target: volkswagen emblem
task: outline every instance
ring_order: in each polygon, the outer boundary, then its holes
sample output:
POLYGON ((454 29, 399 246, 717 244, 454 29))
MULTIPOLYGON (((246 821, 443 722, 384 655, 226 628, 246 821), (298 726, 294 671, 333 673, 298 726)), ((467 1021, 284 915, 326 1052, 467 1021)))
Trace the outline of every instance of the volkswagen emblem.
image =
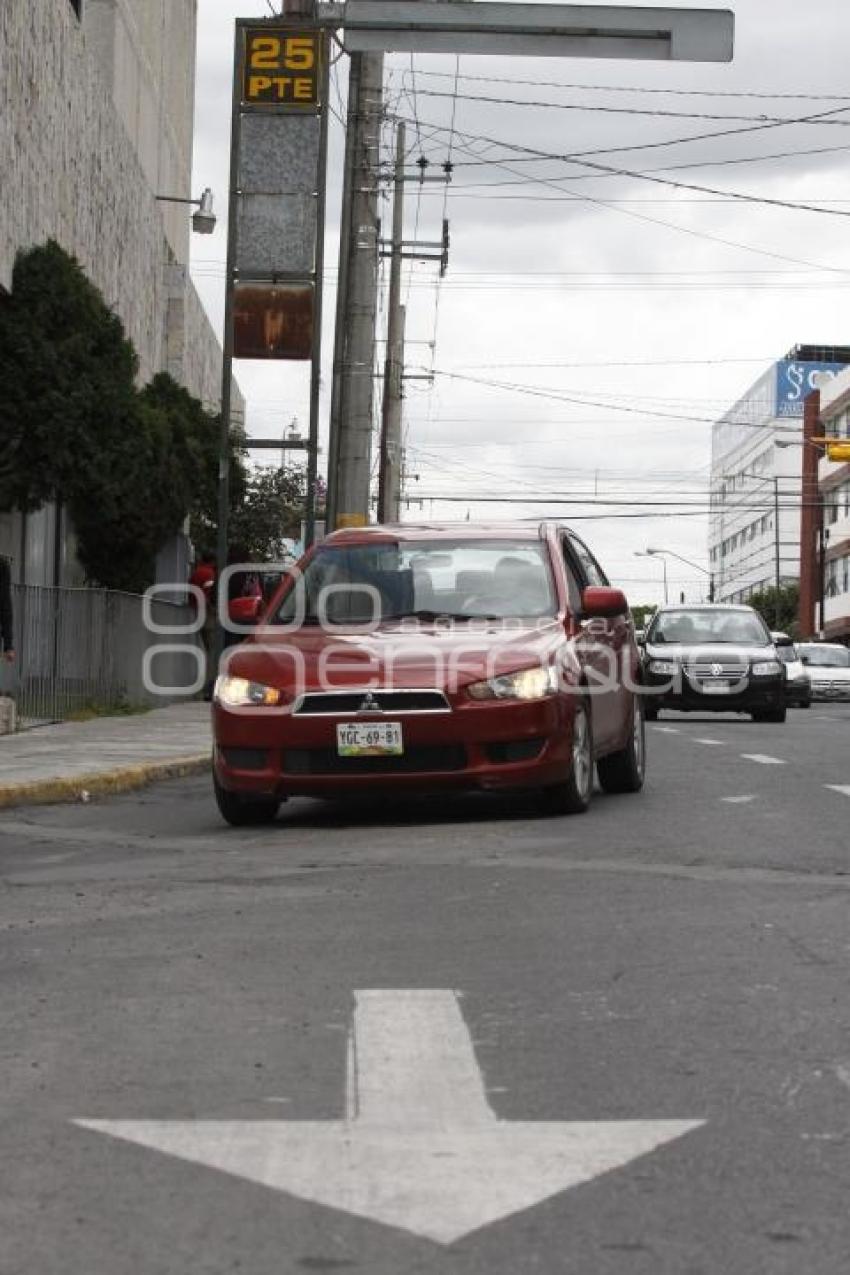
POLYGON ((720 676, 723 671, 723 666, 719 663, 713 663, 711 666, 711 671, 712 675, 716 677, 720 676))

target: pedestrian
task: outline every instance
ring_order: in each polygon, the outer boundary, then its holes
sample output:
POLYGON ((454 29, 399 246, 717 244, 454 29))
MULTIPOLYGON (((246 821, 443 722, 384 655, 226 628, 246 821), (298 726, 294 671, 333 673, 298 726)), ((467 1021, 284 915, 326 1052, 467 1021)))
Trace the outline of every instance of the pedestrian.
POLYGON ((202 552, 189 578, 189 584, 201 592, 200 600, 196 592, 191 593, 191 602, 202 619, 200 635, 205 657, 204 699, 208 701, 212 698, 213 676, 212 662, 215 639, 216 620, 215 609, 215 598, 217 574, 214 553, 202 552))
POLYGON ((11 589, 11 565, 7 558, 0 556, 0 654, 5 662, 9 663, 13 662, 15 657, 13 627, 13 613, 11 589))
POLYGON ((0 556, 0 734, 14 732, 16 715, 14 700, 8 692, 12 690, 13 677, 10 667, 15 661, 15 648, 13 630, 13 612, 11 588, 11 567, 8 559, 0 556))

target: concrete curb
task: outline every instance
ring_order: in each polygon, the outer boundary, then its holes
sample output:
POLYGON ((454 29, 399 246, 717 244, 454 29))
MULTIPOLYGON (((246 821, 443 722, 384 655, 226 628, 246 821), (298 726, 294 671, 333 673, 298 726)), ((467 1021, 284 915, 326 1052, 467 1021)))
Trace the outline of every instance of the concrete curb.
POLYGON ((85 800, 89 797, 117 794, 141 788, 158 781, 201 773, 210 766, 210 752, 141 763, 111 769, 69 776, 61 776, 14 784, 0 784, 0 809, 23 805, 50 804, 85 800))

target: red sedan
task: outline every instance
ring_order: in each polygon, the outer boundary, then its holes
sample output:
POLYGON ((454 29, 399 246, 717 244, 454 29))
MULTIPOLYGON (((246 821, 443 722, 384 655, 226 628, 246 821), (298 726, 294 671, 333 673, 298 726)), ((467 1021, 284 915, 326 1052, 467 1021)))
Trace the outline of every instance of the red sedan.
POLYGON ((257 627, 243 643, 230 649, 214 693, 214 784, 221 815, 234 826, 271 821, 288 795, 337 796, 369 790, 535 789, 547 811, 584 812, 591 798, 594 764, 603 790, 634 793, 643 783, 645 757, 642 700, 637 688, 639 661, 625 596, 611 587, 593 556, 576 534, 557 523, 480 525, 387 525, 336 532, 308 553, 285 580, 257 627))

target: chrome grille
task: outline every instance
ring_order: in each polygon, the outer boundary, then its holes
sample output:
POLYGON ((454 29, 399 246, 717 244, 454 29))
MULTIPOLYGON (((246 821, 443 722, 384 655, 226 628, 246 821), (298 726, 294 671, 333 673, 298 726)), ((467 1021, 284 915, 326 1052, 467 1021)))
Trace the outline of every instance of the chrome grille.
POLYGON ((709 680, 716 678, 727 680, 739 680, 746 677, 749 671, 748 666, 738 663, 734 664, 720 661, 712 662, 698 662, 692 665, 686 666, 686 673, 691 677, 700 680, 709 680))
POLYGON ((301 696, 294 705, 293 713, 300 715, 337 715, 421 713, 446 713, 451 711, 446 695, 438 689, 398 689, 380 688, 371 690, 364 689, 347 691, 310 692, 301 696))

